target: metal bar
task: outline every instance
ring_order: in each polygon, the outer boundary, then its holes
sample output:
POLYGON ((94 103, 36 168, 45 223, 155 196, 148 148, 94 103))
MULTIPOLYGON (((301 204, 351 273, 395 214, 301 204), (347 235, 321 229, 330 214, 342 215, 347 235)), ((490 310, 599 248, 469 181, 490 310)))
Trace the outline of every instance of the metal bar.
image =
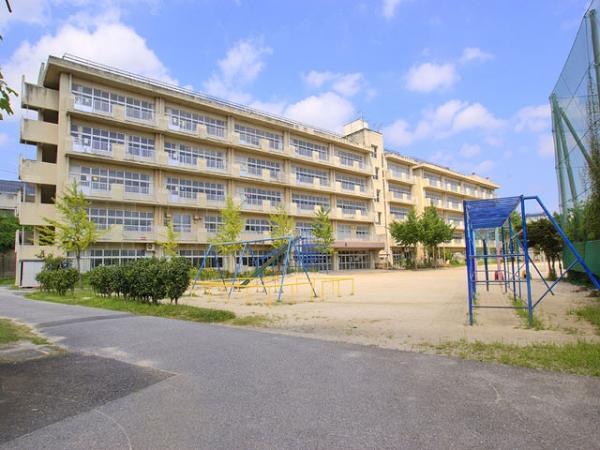
POLYGON ((593 166, 593 162, 586 149, 579 137, 575 129, 571 123, 568 117, 562 108, 559 105, 558 110, 560 115, 566 125, 578 147, 586 160, 586 161, 589 166, 593 166))
POLYGON ((579 254, 570 240, 556 221, 549 212, 539 197, 535 196, 535 199, 541 207, 546 214, 548 218, 569 248, 592 282, 595 285, 596 289, 600 289, 600 282, 594 274, 587 265, 583 259, 579 254))
POLYGON ((535 263, 531 258, 530 261, 539 276, 544 283, 547 289, 549 289, 551 294, 554 296, 554 294, 547 282, 543 276, 535 263))
POLYGON ((571 192, 571 197, 573 198, 575 205, 577 202, 577 191, 573 172, 570 161, 570 156, 561 119, 561 113, 562 109, 559 105, 555 95, 552 97, 554 109, 556 110, 556 122, 558 134, 560 141, 560 147, 556 149, 562 152, 560 156, 560 161, 564 162, 566 168, 569 185, 571 192))
MULTIPOLYGON (((514 252, 514 244, 512 238, 513 233, 511 221, 509 217, 508 221, 509 235, 509 250, 511 254, 514 252)), ((513 283, 513 298, 516 298, 516 285, 515 281, 514 264, 514 257, 510 256, 511 262, 511 266, 512 274, 511 278, 513 283)))
POLYGON ((564 276, 577 262, 575 259, 568 267, 565 271, 561 272, 560 276, 555 280, 552 284, 542 295, 535 303, 533 306, 535 308, 536 305, 540 303, 549 291, 551 292, 551 288, 555 286, 564 276))
POLYGON ((464 231, 465 237, 465 248, 467 259, 467 270, 468 292, 468 307, 469 323, 472 327, 474 321, 473 320, 473 292, 471 279, 473 270, 472 266, 474 259, 472 258, 470 238, 470 233, 469 231, 471 227, 469 216, 467 211, 466 202, 467 201, 463 200, 463 214, 465 227, 464 231))
POLYGON ((505 285, 505 292, 506 294, 508 290, 507 269, 506 245, 505 238, 506 238, 505 233, 505 229, 502 225, 501 230, 502 247, 503 261, 503 269, 505 285))
MULTIPOLYGON (((486 285, 486 289, 489 293, 489 276, 488 257, 484 258, 484 265, 485 271, 484 269, 485 275, 486 285)), ((483 252, 484 256, 488 256, 487 253, 487 244, 485 239, 482 240, 483 252)))
POLYGON ((590 9, 588 16, 590 24, 591 32, 591 37, 594 62, 593 62, 595 73, 597 94, 599 103, 600 103, 600 45, 599 43, 596 14, 596 9, 590 9))
POLYGON ((205 252, 200 266, 199 267, 197 272, 192 286, 192 290, 194 289, 200 276, 201 272, 205 267, 206 262, 208 253, 209 253, 212 247, 212 244, 209 244, 209 246, 205 252))
POLYGON ((487 309, 527 309, 527 307, 525 306, 517 306, 497 305, 477 305, 473 306, 476 308, 487 309))
POLYGON ((560 117, 558 117, 556 94, 552 94, 551 96, 552 113, 551 115, 554 135, 555 149, 555 158, 556 164, 555 168, 557 171, 559 185, 560 189, 561 209, 563 220, 563 227, 566 223, 567 217, 566 210, 567 212, 567 205, 566 188, 563 170, 564 163, 562 153, 567 150, 562 148, 562 140, 565 134, 561 134, 560 124, 559 126, 560 117))
POLYGON ((528 251, 529 251, 528 242, 527 225, 526 218, 525 201, 522 195, 520 200, 521 206, 521 215, 523 235, 523 250, 525 262, 526 279, 527 289, 527 299, 528 315, 529 325, 533 325, 532 289, 531 288, 531 275, 530 271, 529 264, 530 259, 528 251))
POLYGON ((302 238, 296 238, 294 242, 296 255, 297 255, 300 262, 301 267, 309 283, 313 293, 314 298, 317 298, 318 296, 315 289, 311 279, 305 266, 304 259, 303 251, 303 247, 301 247, 304 243, 302 238), (302 250, 299 249, 302 248, 302 250))
POLYGON ((291 246, 291 241, 288 241, 287 245, 287 249, 285 253, 283 270, 281 276, 281 280, 277 301, 280 302, 281 300, 281 296, 282 294, 284 281, 287 274, 287 270, 289 257, 291 246))
POLYGON ((229 288, 228 298, 230 298, 234 288, 235 283, 239 274, 241 270, 242 262, 242 258, 245 253, 248 244, 246 243, 245 243, 243 248, 238 257, 238 262, 236 265, 232 282, 230 289, 229 288))

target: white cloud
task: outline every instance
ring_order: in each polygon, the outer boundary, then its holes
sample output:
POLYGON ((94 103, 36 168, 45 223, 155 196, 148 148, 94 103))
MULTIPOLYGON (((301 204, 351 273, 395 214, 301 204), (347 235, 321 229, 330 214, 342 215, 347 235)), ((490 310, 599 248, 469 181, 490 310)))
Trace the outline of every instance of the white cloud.
POLYGON ((11 23, 22 23, 30 25, 42 25, 46 23, 50 14, 49 5, 47 1, 33 0, 21 0, 17 2, 11 2, 11 6, 13 11, 11 15, 5 10, 6 6, 2 4, 2 12, 0 15, 0 30, 4 31, 11 23))
POLYGON ((410 68, 406 76, 406 88, 412 91, 421 92, 429 92, 437 90, 449 88, 459 81, 460 77, 456 70, 455 65, 451 63, 441 64, 427 62, 410 68))
POLYGON ((409 145, 415 140, 415 136, 410 130, 409 124, 404 120, 400 119, 387 126, 383 128, 384 139, 388 142, 394 145, 402 147, 409 145))
POLYGON ((343 125, 349 122, 355 116, 355 110, 353 104, 345 98, 334 92, 326 92, 318 95, 308 97, 286 107, 284 115, 292 119, 300 121, 321 128, 329 129, 337 131, 341 131, 343 125))
POLYGON ((549 104, 543 104, 536 106, 528 106, 521 109, 517 112, 514 119, 516 123, 514 129, 518 132, 529 131, 537 133, 550 130, 551 126, 551 112, 549 104))
POLYGON ((462 156, 467 158, 476 156, 480 154, 481 153, 481 149, 479 145, 473 144, 464 144, 459 151, 462 156))
POLYGON ((554 156, 554 143, 553 136, 550 132, 542 135, 538 136, 537 149, 538 155, 544 158, 549 158, 554 156))
POLYGON ((121 23, 111 14, 98 19, 87 28, 79 27, 72 24, 67 24, 60 27, 55 34, 45 34, 35 42, 23 41, 14 52, 7 61, 2 61, 2 65, 7 82, 13 86, 20 86, 20 78, 23 73, 28 80, 37 80, 37 76, 41 63, 45 61, 49 55, 61 56, 68 53, 139 74, 171 83, 178 83, 175 79, 171 77, 168 70, 142 37, 132 28, 121 23))
POLYGON ((390 125, 384 128, 385 139, 393 145, 405 146, 415 141, 425 139, 441 139, 470 130, 477 130, 489 132, 499 129, 504 125, 504 121, 497 118, 480 103, 471 103, 454 99, 444 103, 433 109, 429 108, 422 111, 422 117, 412 131, 408 123, 401 119, 397 120, 390 125))
POLYGON ((238 41, 235 45, 228 50, 226 56, 217 62, 219 69, 212 74, 211 78, 204 83, 204 89, 210 94, 231 100, 246 103, 250 102, 251 97, 242 90, 249 84, 256 79, 264 67, 264 58, 272 53, 272 49, 262 44, 262 40, 247 39, 238 41))
POLYGON ((483 174, 490 172, 495 166, 495 165, 494 161, 490 160, 485 160, 479 163, 478 163, 473 166, 473 172, 483 174))
POLYGON ((492 54, 484 51, 477 47, 468 47, 464 49, 459 61, 462 63, 465 63, 474 61, 478 61, 483 62, 489 60, 493 58, 492 54))
POLYGON ((348 73, 336 73, 329 71, 319 71, 311 70, 311 71, 301 77, 307 85, 313 88, 319 88, 327 86, 332 90, 342 95, 349 97, 353 96, 368 86, 362 73, 358 72, 348 73))
POLYGON ((391 19, 394 18, 398 7, 402 0, 383 0, 382 5, 382 12, 383 16, 387 19, 391 19))

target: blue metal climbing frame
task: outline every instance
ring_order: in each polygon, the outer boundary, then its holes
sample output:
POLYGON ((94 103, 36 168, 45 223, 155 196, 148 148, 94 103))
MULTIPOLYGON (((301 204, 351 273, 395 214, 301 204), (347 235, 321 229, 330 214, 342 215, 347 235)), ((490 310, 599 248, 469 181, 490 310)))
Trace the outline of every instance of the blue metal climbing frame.
POLYGON ((554 295, 553 288, 576 264, 580 264, 596 288, 600 290, 600 282, 585 263, 572 243, 538 196, 522 196, 481 200, 463 201, 465 232, 466 258, 468 280, 468 301, 469 323, 473 325, 473 312, 475 308, 526 308, 530 325, 533 321, 534 308, 549 294, 554 295), (550 286, 547 282, 529 255, 526 216, 526 202, 534 202, 538 204, 563 240, 564 244, 574 255, 575 259, 550 286), (526 300, 526 306, 490 305, 480 305, 476 302, 478 285, 485 285, 488 292, 490 285, 499 285, 515 299, 526 300), (539 298, 534 300, 532 290, 532 271, 534 269, 547 287, 539 298), (510 218, 514 211, 519 216, 522 225, 520 233, 515 232, 510 218), (489 260, 495 259, 497 263, 494 279, 490 281, 489 272, 489 260), (489 244, 493 240, 496 245, 495 252, 490 252, 489 244), (478 269, 478 263, 481 259, 484 263, 484 270, 478 269), (480 272, 486 273, 484 279, 477 277, 480 272), (476 244, 479 240, 481 253, 478 253, 476 244))

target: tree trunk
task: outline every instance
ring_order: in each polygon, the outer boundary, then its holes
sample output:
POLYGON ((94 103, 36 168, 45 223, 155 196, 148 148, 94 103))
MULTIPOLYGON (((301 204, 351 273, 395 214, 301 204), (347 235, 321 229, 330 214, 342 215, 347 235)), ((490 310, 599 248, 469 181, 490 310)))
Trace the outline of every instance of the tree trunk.
POLYGON ((83 289, 83 281, 81 273, 80 261, 81 255, 80 250, 76 251, 76 262, 78 274, 79 281, 79 285, 80 289, 83 289))

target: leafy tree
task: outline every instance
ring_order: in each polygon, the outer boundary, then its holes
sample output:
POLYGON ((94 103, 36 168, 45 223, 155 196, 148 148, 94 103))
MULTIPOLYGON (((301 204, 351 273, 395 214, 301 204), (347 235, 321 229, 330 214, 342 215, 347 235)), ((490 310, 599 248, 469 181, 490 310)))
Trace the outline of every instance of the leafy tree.
POLYGON ((179 235, 174 229, 172 221, 169 221, 166 228, 165 241, 158 243, 163 249, 165 256, 171 258, 177 256, 178 241, 179 235))
POLYGON ((333 226, 329 217, 330 210, 326 209, 321 206, 315 215, 311 232, 314 238, 316 247, 319 252, 326 254, 331 254, 333 251, 333 244, 335 240, 333 229, 333 226))
MULTIPOLYGON (((88 249, 90 245, 96 242, 99 236, 95 223, 89 219, 87 212, 89 207, 89 203, 82 192, 78 188, 75 180, 71 185, 67 187, 62 197, 55 199, 55 206, 61 218, 58 220, 45 219, 49 226, 54 228, 55 243, 66 252, 73 252, 75 255, 77 270, 80 275, 81 271, 81 253, 88 249)), ((82 280, 80 276, 80 285, 82 288, 82 280)))
POLYGON ((16 231, 19 230, 20 226, 18 218, 12 215, 8 215, 6 216, 0 216, 0 253, 3 253, 7 251, 14 251, 15 247, 15 241, 16 231))
POLYGON ((430 256, 434 261, 434 266, 436 265, 435 261, 437 257, 438 245, 443 243, 448 242, 452 239, 454 231, 454 227, 445 223, 444 219, 439 216, 435 207, 431 206, 426 207, 420 220, 421 226, 421 241, 428 251, 430 256))
MULTIPOLYGON (((0 70, 0 120, 4 120, 3 110, 7 115, 12 115, 13 111, 10 102, 10 95, 19 96, 15 90, 8 86, 4 79, 2 72, 0 70)), ((0 36, 0 40, 2 40, 2 36, 0 36)))
MULTIPOLYGON (((277 207, 277 208, 275 213, 270 215, 271 232, 271 237, 274 239, 284 238, 293 235, 295 226, 295 222, 293 218, 289 216, 288 211, 281 205, 277 207)), ((278 242, 274 242, 273 245, 277 247, 282 245, 282 240, 278 242)))
POLYGON ((224 246, 223 243, 238 241, 244 226, 244 223, 241 214, 241 206, 235 203, 231 197, 227 197, 225 206, 221 211, 221 215, 224 223, 218 228, 216 235, 210 242, 215 245, 220 253, 224 255, 232 255, 242 249, 241 245, 237 246, 224 246))
POLYGON ((401 222, 399 221, 395 221, 390 224, 390 233, 396 242, 403 247, 407 247, 412 249, 412 256, 413 260, 409 262, 409 266, 416 267, 416 254, 417 246, 420 241, 422 233, 421 228, 421 224, 414 208, 411 208, 405 220, 401 222))
POLYGON ((556 273, 555 262, 559 259, 562 249, 562 239, 550 221, 545 217, 527 224, 528 246, 536 249, 540 252, 543 252, 548 262, 549 278, 556 279, 556 273))

